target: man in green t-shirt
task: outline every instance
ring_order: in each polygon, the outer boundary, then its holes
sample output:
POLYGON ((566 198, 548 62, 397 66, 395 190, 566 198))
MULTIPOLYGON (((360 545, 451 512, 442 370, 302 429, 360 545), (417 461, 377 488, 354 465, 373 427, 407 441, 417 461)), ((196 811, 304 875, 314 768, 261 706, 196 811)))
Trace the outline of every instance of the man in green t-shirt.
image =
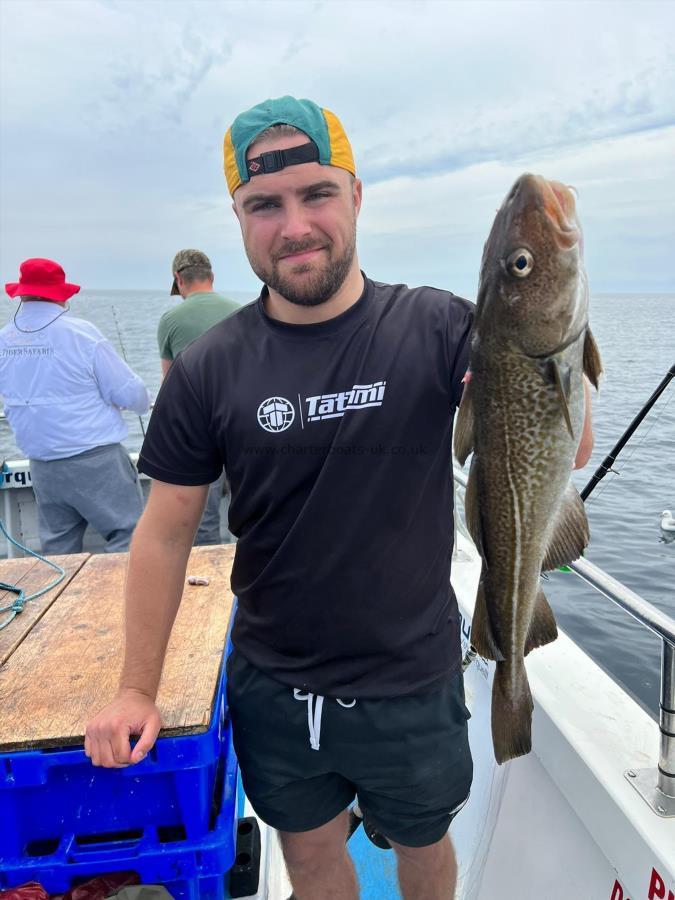
MULTIPOLYGON (((239 304, 213 291, 214 275, 209 258, 201 251, 194 249, 184 249, 177 253, 172 263, 173 282, 171 294, 181 296, 184 302, 164 313, 159 321, 157 334, 163 378, 167 373, 177 355, 198 337, 239 308, 239 304)), ((220 531, 220 503, 225 482, 224 474, 211 485, 206 506, 195 539, 195 544, 216 544, 221 542, 220 531)))

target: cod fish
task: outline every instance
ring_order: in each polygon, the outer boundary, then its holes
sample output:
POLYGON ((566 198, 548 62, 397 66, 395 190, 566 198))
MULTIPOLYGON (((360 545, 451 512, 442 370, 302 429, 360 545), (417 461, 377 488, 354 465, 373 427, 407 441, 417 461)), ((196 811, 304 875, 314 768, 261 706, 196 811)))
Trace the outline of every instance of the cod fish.
POLYGON ((588 286, 582 258, 582 242, 573 193, 563 184, 527 173, 517 180, 497 214, 483 253, 469 371, 455 429, 454 452, 462 465, 473 450, 465 501, 466 523, 483 561, 470 640, 479 654, 496 661, 491 717, 495 758, 499 764, 530 751, 533 702, 524 663, 524 655, 558 637, 554 615, 540 586, 540 573, 578 559, 589 540, 589 530, 583 503, 570 478, 584 420, 584 372, 596 389, 602 369, 599 353, 588 324, 588 286))

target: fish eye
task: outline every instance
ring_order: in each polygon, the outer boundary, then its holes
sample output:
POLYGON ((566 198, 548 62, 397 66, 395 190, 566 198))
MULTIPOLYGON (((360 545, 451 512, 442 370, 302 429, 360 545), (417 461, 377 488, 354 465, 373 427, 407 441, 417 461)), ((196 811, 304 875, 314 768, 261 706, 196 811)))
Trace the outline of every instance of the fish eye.
POLYGON ((513 252, 507 259, 507 267, 509 272, 514 276, 520 278, 527 277, 531 272, 534 266, 534 259, 529 250, 522 248, 513 252))

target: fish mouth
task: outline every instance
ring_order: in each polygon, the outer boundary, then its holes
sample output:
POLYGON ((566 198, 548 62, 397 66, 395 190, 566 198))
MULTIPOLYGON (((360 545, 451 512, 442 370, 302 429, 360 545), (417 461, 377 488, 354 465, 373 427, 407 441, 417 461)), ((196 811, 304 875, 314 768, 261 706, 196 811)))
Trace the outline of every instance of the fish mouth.
POLYGON ((543 209, 551 224, 554 238, 559 248, 563 250, 570 250, 581 241, 581 233, 576 214, 576 206, 574 196, 568 187, 557 181, 549 181, 541 176, 535 176, 536 185, 542 202, 543 209))

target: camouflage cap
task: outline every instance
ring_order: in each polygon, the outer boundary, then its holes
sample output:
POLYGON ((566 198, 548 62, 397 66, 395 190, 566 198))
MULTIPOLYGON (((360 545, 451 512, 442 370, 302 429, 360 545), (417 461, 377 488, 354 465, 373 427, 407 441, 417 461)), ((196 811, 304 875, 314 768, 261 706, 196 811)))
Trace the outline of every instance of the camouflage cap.
POLYGON ((172 263, 172 272, 174 279, 171 291, 171 295, 178 295, 179 291, 175 275, 190 267, 195 266, 212 269, 211 262, 204 252, 194 249, 184 249, 177 252, 172 263))

